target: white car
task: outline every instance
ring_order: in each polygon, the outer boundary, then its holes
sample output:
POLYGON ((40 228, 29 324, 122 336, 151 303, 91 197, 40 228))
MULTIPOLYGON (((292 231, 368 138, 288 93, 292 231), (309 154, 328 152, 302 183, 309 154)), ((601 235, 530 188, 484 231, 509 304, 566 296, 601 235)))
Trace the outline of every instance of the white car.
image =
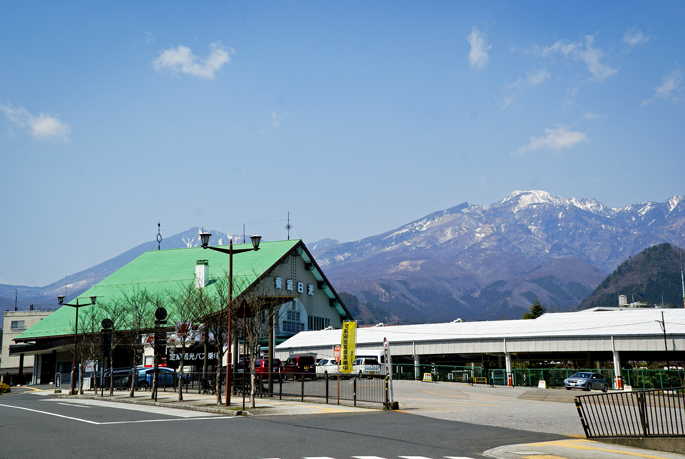
POLYGON ((360 377, 365 375, 369 376, 381 374, 381 366, 377 360, 373 358, 359 358, 354 360, 353 365, 354 373, 359 375, 360 377))
POLYGON ((323 377, 327 375, 336 375, 339 369, 339 363, 334 359, 323 358, 316 365, 316 373, 318 377, 323 377))

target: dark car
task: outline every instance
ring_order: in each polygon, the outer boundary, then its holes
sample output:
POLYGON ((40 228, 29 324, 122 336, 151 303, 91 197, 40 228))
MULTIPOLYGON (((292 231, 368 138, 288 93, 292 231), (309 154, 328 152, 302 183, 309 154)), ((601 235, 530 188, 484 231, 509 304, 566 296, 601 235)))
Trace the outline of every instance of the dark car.
POLYGON ((285 379, 295 379, 301 376, 305 378, 316 379, 316 357, 313 355, 291 355, 286 361, 282 370, 284 374, 285 379))
MULTIPOLYGON (((178 385, 178 379, 179 377, 178 372, 170 368, 162 367, 158 367, 158 387, 163 388, 176 388, 178 385)), ((154 368, 136 368, 136 387, 143 389, 146 389, 153 386, 154 372, 154 368)), ((186 375, 183 375, 182 380, 182 384, 184 385, 188 384, 188 379, 186 375)))
POLYGON ((564 380, 564 385, 567 390, 574 388, 579 388, 588 391, 594 389, 601 390, 604 392, 608 392, 608 382, 602 374, 589 372, 577 372, 564 380))

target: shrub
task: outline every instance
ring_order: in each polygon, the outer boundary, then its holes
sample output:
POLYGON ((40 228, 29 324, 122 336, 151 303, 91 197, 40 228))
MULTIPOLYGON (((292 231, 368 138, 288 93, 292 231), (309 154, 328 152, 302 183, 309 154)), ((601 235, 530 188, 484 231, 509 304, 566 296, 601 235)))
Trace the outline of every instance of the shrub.
POLYGON ((6 384, 2 383, 0 383, 0 394, 9 393, 11 390, 10 386, 6 384))

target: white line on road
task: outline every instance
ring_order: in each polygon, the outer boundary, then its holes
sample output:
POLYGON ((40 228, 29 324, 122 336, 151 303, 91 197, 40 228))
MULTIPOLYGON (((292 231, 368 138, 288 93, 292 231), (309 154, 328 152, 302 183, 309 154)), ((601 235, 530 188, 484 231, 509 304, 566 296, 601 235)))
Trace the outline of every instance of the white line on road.
POLYGON ((14 408, 37 413, 53 416, 87 423, 97 425, 99 425, 99 423, 92 421, 73 417, 64 415, 37 410, 24 407, 8 405, 0 404, 0 407, 14 408))
POLYGON ((132 421, 122 421, 102 422, 98 422, 60 414, 39 410, 18 406, 0 404, 0 407, 4 407, 18 409, 37 413, 86 423, 93 425, 102 425, 123 424, 140 423, 163 422, 175 421, 196 420, 230 419, 235 418, 233 417, 216 415, 214 416, 188 417, 169 419, 140 420, 132 421))
POLYGON ((167 416, 195 418, 204 417, 211 417, 222 416, 217 414, 196 411, 192 411, 168 407, 162 407, 146 405, 125 403, 100 400, 81 399, 77 400, 55 399, 44 399, 43 402, 72 403, 91 406, 110 408, 121 410, 125 410, 140 411, 152 414, 167 415, 167 416))

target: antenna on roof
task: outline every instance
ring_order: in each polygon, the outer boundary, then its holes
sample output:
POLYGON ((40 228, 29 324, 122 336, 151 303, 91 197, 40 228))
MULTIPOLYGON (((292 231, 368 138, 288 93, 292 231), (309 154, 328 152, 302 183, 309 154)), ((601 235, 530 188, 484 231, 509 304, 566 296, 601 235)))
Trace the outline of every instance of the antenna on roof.
POLYGON ((158 243, 158 250, 160 250, 162 239, 163 239, 161 235, 161 226, 159 222, 158 223, 158 233, 156 239, 158 243))
POLYGON ((287 224, 285 227, 286 230, 287 228, 287 238, 289 241, 290 237, 290 231, 293 227, 294 226, 290 224, 289 210, 288 213, 288 217, 287 224))

